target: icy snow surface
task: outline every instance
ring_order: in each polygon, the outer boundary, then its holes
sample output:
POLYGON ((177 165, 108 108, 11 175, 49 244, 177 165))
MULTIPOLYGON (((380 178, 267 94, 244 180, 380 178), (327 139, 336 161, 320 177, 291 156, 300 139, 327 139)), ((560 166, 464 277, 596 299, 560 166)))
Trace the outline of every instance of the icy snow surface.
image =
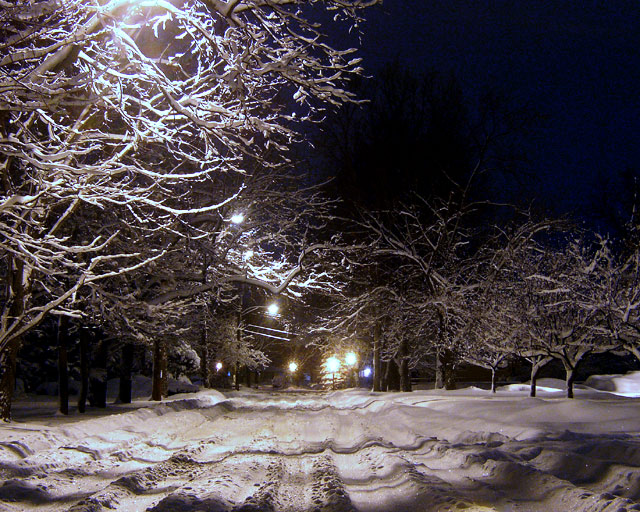
POLYGON ((575 400, 564 399, 561 382, 541 380, 538 398, 528 398, 528 386, 506 386, 494 394, 473 387, 452 392, 374 393, 364 390, 320 392, 249 390, 221 393, 212 390, 173 396, 162 404, 140 401, 127 405, 111 405, 104 411, 91 411, 87 417, 75 413, 67 417, 51 414, 51 398, 26 397, 15 405, 17 421, 0 427, 0 511, 97 511, 102 510, 166 512, 263 511, 311 512, 482 511, 616 512, 640 511, 640 398, 612 394, 622 386, 624 395, 640 391, 640 374, 593 379, 600 389, 578 386, 575 400))

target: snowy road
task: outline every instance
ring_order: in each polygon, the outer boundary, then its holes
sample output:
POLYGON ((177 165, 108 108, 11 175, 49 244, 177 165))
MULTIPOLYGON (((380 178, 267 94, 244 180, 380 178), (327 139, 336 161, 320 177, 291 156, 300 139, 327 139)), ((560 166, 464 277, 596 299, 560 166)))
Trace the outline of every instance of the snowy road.
POLYGON ((571 401, 555 398, 533 399, 507 392, 491 397, 486 392, 440 394, 425 391, 406 394, 374 394, 363 390, 328 393, 271 393, 245 390, 225 396, 213 391, 123 413, 79 421, 15 423, 0 427, 0 511, 94 511, 103 510, 168 512, 259 511, 367 511, 462 511, 629 512, 640 508, 640 400, 603 394, 571 401))

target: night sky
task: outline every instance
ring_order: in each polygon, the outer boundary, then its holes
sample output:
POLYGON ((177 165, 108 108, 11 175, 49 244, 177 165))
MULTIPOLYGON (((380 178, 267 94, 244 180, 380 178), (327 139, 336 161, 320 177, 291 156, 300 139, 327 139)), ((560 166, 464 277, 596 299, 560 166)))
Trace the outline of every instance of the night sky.
POLYGON ((536 136, 529 139, 527 149, 534 178, 531 188, 533 199, 537 198, 583 217, 588 217, 594 195, 601 193, 603 178, 615 184, 619 172, 630 168, 640 172, 640 4, 635 0, 593 1, 543 0, 385 0, 383 6, 367 13, 363 31, 361 52, 366 70, 371 74, 382 65, 397 58, 411 68, 455 73, 470 96, 487 88, 496 90, 517 104, 528 105, 540 115, 536 136))

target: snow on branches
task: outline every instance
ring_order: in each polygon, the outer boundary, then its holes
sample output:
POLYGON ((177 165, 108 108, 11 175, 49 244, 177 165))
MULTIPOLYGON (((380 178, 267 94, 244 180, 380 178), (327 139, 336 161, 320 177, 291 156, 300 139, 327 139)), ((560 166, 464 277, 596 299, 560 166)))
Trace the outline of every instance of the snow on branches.
MULTIPOLYGON (((299 139, 299 123, 317 119, 323 105, 350 101, 351 95, 342 88, 342 80, 361 71, 351 49, 333 49, 314 17, 328 10, 345 29, 360 21, 360 10, 376 1, 344 0, 227 0, 100 0, 93 2, 74 0, 33 2, 18 0, 0 11, 0 251, 7 298, 2 303, 1 349, 16 339, 50 311, 73 316, 76 296, 89 283, 124 276, 168 255, 175 256, 169 266, 175 268, 176 252, 205 239, 210 247, 228 231, 224 223, 234 208, 253 206, 255 212, 276 193, 274 188, 264 197, 248 194, 257 168, 276 177, 290 160, 289 147, 299 139)), ((206 279, 230 274, 218 252, 215 256, 215 271, 201 270, 206 279)), ((302 201, 292 201, 289 211, 315 202, 313 192, 302 201)), ((295 236, 304 236, 304 230, 289 230, 286 237, 292 248, 295 236)), ((132 279, 144 288, 146 277, 132 279)), ((197 268, 206 268, 206 258, 201 257, 197 268)), ((289 229, 274 221, 274 229, 289 229)))

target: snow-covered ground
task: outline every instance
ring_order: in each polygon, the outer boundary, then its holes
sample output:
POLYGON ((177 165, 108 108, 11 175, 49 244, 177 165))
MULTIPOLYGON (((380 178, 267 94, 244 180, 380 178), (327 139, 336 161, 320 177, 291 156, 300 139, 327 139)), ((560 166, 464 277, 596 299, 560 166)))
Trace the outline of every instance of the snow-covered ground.
POLYGON ((52 402, 38 396, 16 402, 17 421, 0 426, 0 506, 0 511, 93 511, 104 510, 169 512, 188 511, 386 512, 461 511, 627 512, 640 510, 640 397, 640 372, 626 376, 593 378, 588 383, 594 387, 578 387, 574 401, 563 398, 562 383, 542 380, 539 398, 527 398, 527 386, 507 386, 494 395, 474 387, 451 392, 433 391, 383 394, 360 390, 320 392, 248 390, 223 394, 211 390, 175 396, 160 404, 139 400, 130 405, 115 405, 86 417, 76 414, 66 417, 50 414, 52 402))

